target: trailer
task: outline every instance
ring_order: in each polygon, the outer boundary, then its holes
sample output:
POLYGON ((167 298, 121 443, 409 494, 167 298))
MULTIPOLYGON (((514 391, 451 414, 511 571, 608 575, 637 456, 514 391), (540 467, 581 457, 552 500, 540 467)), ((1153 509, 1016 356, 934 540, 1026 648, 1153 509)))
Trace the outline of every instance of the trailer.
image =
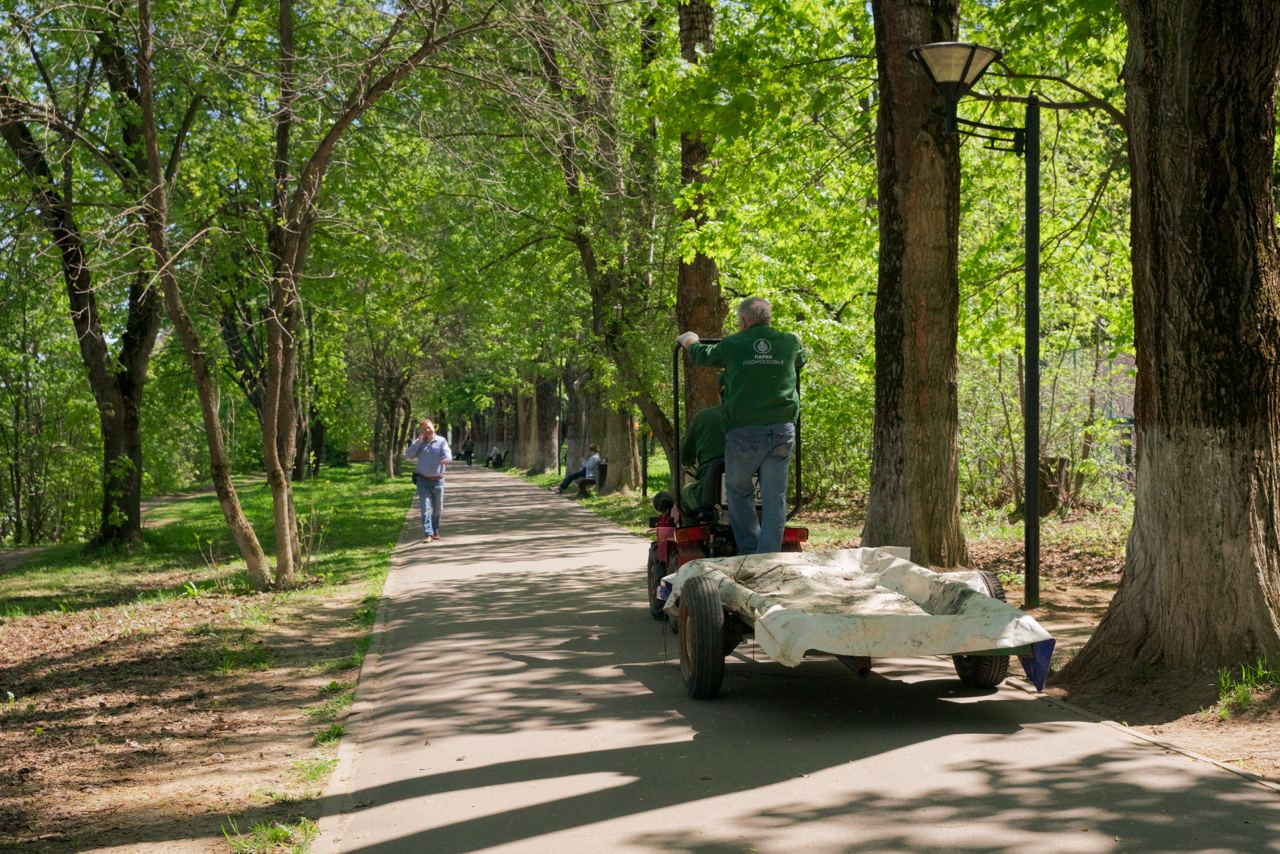
POLYGON ((998 578, 993 573, 971 570, 939 572, 911 563, 908 548, 845 549, 827 553, 779 553, 692 560, 662 579, 654 593, 679 634, 680 665, 687 692, 696 699, 717 697, 724 679, 726 657, 749 635, 770 658, 793 668, 809 653, 830 653, 862 676, 868 674, 876 657, 950 655, 960 682, 970 688, 995 688, 1007 677, 1010 656, 1017 656, 1029 680, 1042 691, 1055 641, 1033 618, 1007 603, 998 578))

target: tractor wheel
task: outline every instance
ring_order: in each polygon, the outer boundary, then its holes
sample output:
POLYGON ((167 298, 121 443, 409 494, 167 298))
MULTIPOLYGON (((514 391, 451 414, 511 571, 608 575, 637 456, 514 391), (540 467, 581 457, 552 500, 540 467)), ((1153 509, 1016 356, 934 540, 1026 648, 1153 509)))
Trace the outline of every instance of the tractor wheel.
POLYGON ((694 699, 708 699, 716 697, 720 690, 725 668, 724 637, 724 614, 718 589, 708 577, 698 577, 686 581, 681 591, 680 626, 680 654, 681 670, 687 692, 694 699))
POLYGON ((662 620, 665 616, 663 609, 664 603, 656 594, 657 587, 665 573, 663 564, 658 557, 658 544, 655 542, 650 544, 646 575, 647 579, 649 611, 654 620, 662 620))
MULTIPOLYGON (((957 675, 964 686, 971 688, 994 688, 1000 685, 1008 675, 1009 663, 1009 656, 980 656, 952 655, 953 662, 957 675)), ((982 571, 981 575, 990 596, 1003 602, 1006 598, 1003 588, 998 578, 994 573, 982 571)))

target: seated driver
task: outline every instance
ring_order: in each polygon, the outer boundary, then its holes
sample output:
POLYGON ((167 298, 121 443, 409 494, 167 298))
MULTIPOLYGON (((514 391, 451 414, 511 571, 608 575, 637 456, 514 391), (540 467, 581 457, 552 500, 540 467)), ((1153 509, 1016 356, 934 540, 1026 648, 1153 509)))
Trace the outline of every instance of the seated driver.
MULTIPOLYGON (((694 465, 692 480, 681 487, 680 505, 683 512, 691 512, 701 508, 703 483, 712 465, 725 457, 725 428, 721 404, 702 409, 693 416, 681 444, 681 462, 694 465)), ((722 372, 718 384, 719 395, 723 399, 724 377, 722 372)))

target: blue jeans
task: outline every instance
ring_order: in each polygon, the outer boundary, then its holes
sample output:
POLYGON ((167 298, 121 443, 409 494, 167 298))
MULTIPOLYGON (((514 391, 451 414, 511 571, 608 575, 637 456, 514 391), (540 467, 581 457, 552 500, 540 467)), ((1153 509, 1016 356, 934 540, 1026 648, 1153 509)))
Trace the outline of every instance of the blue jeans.
POLYGON ((419 477, 416 486, 417 494, 421 503, 424 536, 439 535, 441 515, 443 506, 444 479, 428 480, 419 477))
POLYGON ((566 490, 574 480, 586 477, 586 470, 584 468, 574 472, 568 473, 559 485, 559 489, 562 491, 566 490))
POLYGON ((795 441, 794 423, 737 427, 725 434, 725 471, 731 523, 739 555, 780 552, 786 518, 786 502, 789 473, 789 464, 795 441), (757 518, 752 479, 757 474, 763 518, 757 518))

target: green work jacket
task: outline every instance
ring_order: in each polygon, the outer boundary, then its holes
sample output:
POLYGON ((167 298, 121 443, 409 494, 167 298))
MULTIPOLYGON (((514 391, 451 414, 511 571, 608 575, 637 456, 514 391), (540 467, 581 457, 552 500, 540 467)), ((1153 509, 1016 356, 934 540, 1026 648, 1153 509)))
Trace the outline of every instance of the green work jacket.
POLYGON ((681 464, 692 464, 696 459, 696 471, 695 480, 701 483, 712 463, 723 458, 725 451, 725 428, 721 406, 706 407, 696 413, 691 420, 687 433, 683 436, 681 444, 681 464))
POLYGON ((767 324, 760 323, 725 338, 716 344, 693 343, 688 350, 694 364, 705 366, 719 366, 725 370, 725 391, 722 405, 726 430, 739 427, 795 422, 799 415, 799 399, 797 385, 797 369, 806 363, 806 354, 798 338, 793 334, 780 331, 767 324))

